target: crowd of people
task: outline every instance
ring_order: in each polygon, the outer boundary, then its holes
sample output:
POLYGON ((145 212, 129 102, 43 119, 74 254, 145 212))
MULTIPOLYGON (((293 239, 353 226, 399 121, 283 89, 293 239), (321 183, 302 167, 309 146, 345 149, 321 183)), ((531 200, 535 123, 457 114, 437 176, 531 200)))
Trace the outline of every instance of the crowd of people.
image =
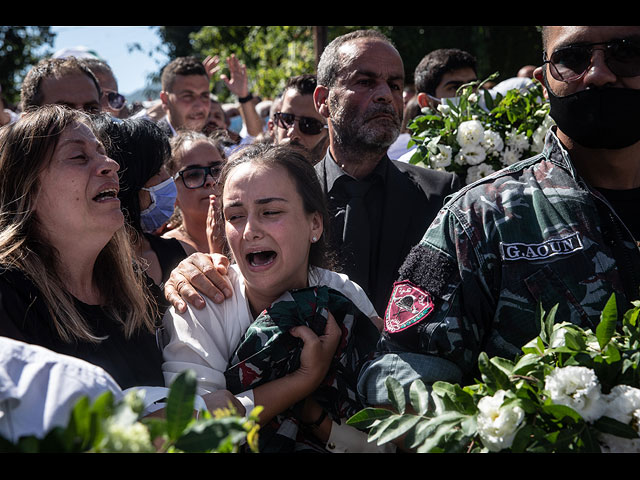
POLYGON ((543 27, 544 62, 510 81, 507 88, 520 88, 533 80, 543 83, 554 121, 543 152, 464 188, 458 176, 408 163, 406 122, 424 108, 434 109, 462 85, 477 79, 475 57, 456 48, 429 52, 416 68, 414 90, 406 90, 403 59, 389 39, 375 30, 360 30, 337 37, 324 49, 315 72, 291 78, 264 116, 249 86, 246 68, 233 56, 227 59, 230 75, 221 77, 236 101, 243 130, 231 128, 230 114, 210 92, 211 79, 220 71, 220 58, 177 57, 164 68, 159 106, 130 114, 110 66, 97 59, 70 57, 42 59, 23 79, 20 114, 2 116, 0 135, 0 410, 0 435, 13 441, 24 435, 41 435, 67 418, 73 399, 109 389, 119 395, 133 387, 149 392, 146 414, 162 415, 162 393, 183 370, 195 370, 200 403, 210 410, 231 405, 242 415, 261 405, 260 452, 404 452, 404 445, 368 443, 366 433, 345 424, 347 418, 368 405, 389 408, 385 380, 392 375, 407 391, 414 379, 468 384, 476 377, 479 353, 513 358, 538 331, 535 308, 559 305, 559 318, 593 328, 609 296, 615 292, 620 311, 640 296, 640 224, 635 213, 640 185, 640 134, 633 105, 640 97, 640 27, 543 27))

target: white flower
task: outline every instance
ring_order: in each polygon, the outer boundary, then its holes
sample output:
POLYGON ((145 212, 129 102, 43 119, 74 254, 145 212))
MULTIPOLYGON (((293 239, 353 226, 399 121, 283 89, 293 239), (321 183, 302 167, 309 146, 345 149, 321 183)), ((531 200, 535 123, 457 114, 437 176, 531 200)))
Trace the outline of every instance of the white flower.
POLYGON ((640 453, 640 439, 630 439, 617 436, 610 434, 600 433, 598 437, 601 444, 602 450, 605 453, 640 453))
POLYGON ((594 371, 586 367, 576 366, 566 366, 568 367, 557 368, 548 375, 545 382, 545 388, 548 392, 553 403, 568 406, 580 414, 585 421, 592 422, 598 419, 602 414, 606 406, 606 404, 602 397, 600 384, 594 371))
POLYGON ((451 165, 452 153, 452 148, 447 145, 437 144, 438 152, 437 154, 433 154, 430 158, 434 167, 437 168, 442 168, 447 167, 451 165))
POLYGON ((486 152, 482 146, 478 145, 470 145, 462 148, 458 153, 455 158, 456 163, 463 165, 477 165, 483 162, 486 158, 486 152))
POLYGON ((503 405, 506 392, 500 389, 493 397, 483 397, 478 403, 478 407, 479 413, 477 418, 478 432, 482 440, 484 446, 491 451, 496 452, 511 447, 516 434, 522 424, 524 417, 524 412, 522 408, 512 403, 511 404, 503 405))
POLYGON ((536 129, 532 135, 531 140, 532 144, 531 145, 531 149, 533 153, 539 153, 543 151, 545 136, 546 138, 547 129, 541 126, 536 129))
POLYGON ((481 122, 477 120, 469 120, 459 124, 456 138, 459 145, 463 148, 469 146, 474 146, 479 144, 484 138, 484 128, 481 122))
MULTIPOLYGON (((639 427, 640 417, 640 390, 631 386, 623 385, 616 385, 607 396, 605 394, 606 406, 603 415, 632 426, 637 432, 639 427)), ((603 451, 611 453, 640 453, 640 437, 636 439, 631 439, 620 437, 614 435, 601 433, 599 439, 602 445, 603 451)))
POLYGON ((506 143, 505 141, 507 147, 521 152, 527 150, 529 147, 529 140, 526 134, 522 133, 517 133, 513 130, 506 135, 506 143))
POLYGON ((493 173, 495 171, 491 165, 483 163, 478 165, 469 167, 465 181, 466 181, 466 185, 472 183, 493 173))
POLYGON ((154 451, 149 432, 147 428, 141 423, 137 422, 131 425, 126 425, 116 422, 108 421, 105 426, 105 433, 106 441, 100 450, 105 453, 149 453, 154 451))
POLYGON ((468 102, 471 103, 476 103, 478 100, 478 95, 475 93, 471 93, 468 97, 468 102))
POLYGON ((451 109, 449 105, 441 104, 440 103, 437 107, 437 109, 443 116, 447 116, 450 113, 451 109))
MULTIPOLYGON (((637 421, 640 416, 640 389, 635 388, 627 385, 616 385, 607 396, 605 394, 606 404, 606 408, 603 415, 614 419, 626 424, 631 424, 633 420, 637 421)), ((637 425, 634 424, 634 427, 637 431, 637 425)))
POLYGON ((515 163, 521 159, 521 152, 517 150, 508 147, 503 150, 501 157, 501 163, 507 166, 511 165, 515 163))
POLYGON ((499 152, 504 148, 504 143, 502 138, 499 133, 491 130, 484 130, 484 137, 481 143, 488 153, 499 152))

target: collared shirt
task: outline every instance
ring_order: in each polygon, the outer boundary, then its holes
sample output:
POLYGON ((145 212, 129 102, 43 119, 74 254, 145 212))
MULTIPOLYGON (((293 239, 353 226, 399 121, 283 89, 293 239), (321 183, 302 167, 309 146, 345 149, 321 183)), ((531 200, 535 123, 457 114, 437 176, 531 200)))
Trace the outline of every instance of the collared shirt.
POLYGON ((97 397, 107 391, 111 391, 116 401, 122 398, 123 392, 112 377, 101 368, 77 358, 59 354, 39 346, 32 345, 5 337, 0 337, 0 435, 14 444, 22 436, 34 436, 41 438, 55 427, 66 427, 72 410, 76 402, 83 396, 87 396, 92 402, 97 397))
POLYGON ((445 380, 469 383, 477 373, 477 359, 480 352, 507 358, 518 356, 523 346, 540 333, 535 311, 539 303, 547 311, 558 304, 557 319, 594 329, 606 302, 615 292, 619 311, 625 311, 629 300, 638 299, 640 255, 636 242, 607 200, 598 192, 588 186, 575 170, 568 153, 551 130, 547 137, 544 151, 533 158, 519 162, 463 189, 448 202, 426 232, 421 242, 412 251, 400 272, 401 283, 396 284, 385 318, 385 327, 378 357, 361 376, 361 391, 370 403, 384 401, 376 394, 387 375, 408 378, 406 363, 432 382, 435 369, 447 372, 445 380), (404 313, 399 309, 412 299, 420 299, 415 315, 404 313), (403 362, 407 355, 420 358, 421 362, 403 362))

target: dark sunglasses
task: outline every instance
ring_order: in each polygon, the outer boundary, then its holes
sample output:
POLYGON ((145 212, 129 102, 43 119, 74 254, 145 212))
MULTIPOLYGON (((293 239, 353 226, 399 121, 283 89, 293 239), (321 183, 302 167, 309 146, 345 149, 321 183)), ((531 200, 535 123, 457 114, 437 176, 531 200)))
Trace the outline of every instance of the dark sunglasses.
POLYGON ((605 63, 612 73, 620 77, 631 77, 640 75, 640 43, 630 40, 624 39, 581 45, 573 45, 558 49, 552 53, 549 59, 544 58, 544 64, 549 63, 551 75, 557 80, 565 82, 570 82, 578 80, 586 73, 592 62, 593 51, 600 46, 605 56, 605 63))
POLYGON ((222 168, 222 162, 218 162, 210 166, 196 166, 188 167, 176 173, 173 178, 177 180, 180 176, 186 188, 193 189, 199 188, 205 185, 207 176, 208 174, 216 183, 220 175, 222 168))
POLYGON ((296 120, 299 126, 300 132, 307 135, 316 135, 322 132, 327 126, 320 121, 314 118, 302 116, 297 116, 291 113, 277 112, 274 115, 275 124, 284 129, 291 128, 296 120))
POLYGON ((123 108, 126 102, 125 97, 117 92, 113 91, 105 91, 104 94, 107 98, 108 103, 110 107, 114 110, 119 110, 123 108))

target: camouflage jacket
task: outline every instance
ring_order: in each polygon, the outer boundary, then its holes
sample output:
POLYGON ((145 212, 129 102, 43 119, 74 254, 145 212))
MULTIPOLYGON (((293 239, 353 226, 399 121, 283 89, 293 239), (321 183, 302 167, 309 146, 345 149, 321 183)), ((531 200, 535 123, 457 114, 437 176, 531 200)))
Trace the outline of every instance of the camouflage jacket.
POLYGON ((612 293, 617 293, 619 312, 638 296, 640 254, 636 241, 605 199, 579 177, 566 151, 552 131, 547 136, 544 151, 535 157, 517 163, 461 190, 448 201, 404 263, 385 314, 385 330, 378 349, 378 357, 361 375, 359 391, 373 404, 382 400, 379 392, 388 374, 408 382, 418 377, 428 382, 441 380, 470 383, 476 374, 478 354, 484 350, 490 356, 512 358, 521 353, 521 347, 540 333, 535 311, 540 302, 546 311, 559 304, 556 321, 569 321, 586 328, 594 328, 604 305, 612 293))

